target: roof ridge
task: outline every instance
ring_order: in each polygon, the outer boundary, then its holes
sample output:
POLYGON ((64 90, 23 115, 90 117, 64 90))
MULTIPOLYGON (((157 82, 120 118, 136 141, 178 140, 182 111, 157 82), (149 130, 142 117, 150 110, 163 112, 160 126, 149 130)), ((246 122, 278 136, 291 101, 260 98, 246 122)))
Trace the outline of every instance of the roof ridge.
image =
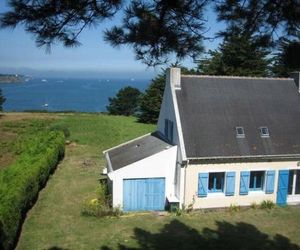
POLYGON ((262 80, 294 80, 293 78, 275 77, 259 77, 241 76, 229 76, 211 75, 181 75, 181 77, 199 78, 213 78, 230 79, 245 79, 262 80))

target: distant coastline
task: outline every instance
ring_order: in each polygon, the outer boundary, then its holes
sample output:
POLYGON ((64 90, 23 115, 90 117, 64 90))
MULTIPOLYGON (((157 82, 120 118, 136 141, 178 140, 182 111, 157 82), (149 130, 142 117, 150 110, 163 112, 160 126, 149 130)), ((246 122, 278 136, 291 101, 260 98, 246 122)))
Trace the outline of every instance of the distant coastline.
POLYGON ((24 82, 25 77, 23 75, 13 74, 0 74, 0 83, 20 83, 24 82))

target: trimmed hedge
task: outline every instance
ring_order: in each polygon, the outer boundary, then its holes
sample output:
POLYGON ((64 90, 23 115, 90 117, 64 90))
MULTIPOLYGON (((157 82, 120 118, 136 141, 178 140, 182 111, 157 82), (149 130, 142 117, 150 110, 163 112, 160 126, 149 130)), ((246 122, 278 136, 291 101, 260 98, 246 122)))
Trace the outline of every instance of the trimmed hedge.
POLYGON ((62 132, 56 131, 43 131, 27 137, 22 142, 22 152, 18 157, 15 163, 0 171, 0 248, 5 250, 13 248, 17 239, 19 231, 25 215, 29 208, 31 208, 37 198, 39 190, 45 185, 50 175, 54 170, 64 153, 64 136, 62 132))

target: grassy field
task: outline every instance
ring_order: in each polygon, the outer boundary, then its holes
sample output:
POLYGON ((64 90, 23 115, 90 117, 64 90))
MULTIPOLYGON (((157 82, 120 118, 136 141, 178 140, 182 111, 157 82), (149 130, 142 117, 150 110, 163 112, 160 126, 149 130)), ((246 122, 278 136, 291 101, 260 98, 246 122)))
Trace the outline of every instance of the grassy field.
MULTIPOLYGON (((102 155, 103 150, 140 135, 153 131, 155 126, 136 123, 134 118, 117 117, 101 115, 77 114, 69 114, 63 115, 58 114, 39 118, 44 119, 51 118, 51 122, 56 126, 66 126, 70 131, 70 143, 66 148, 66 156, 48 182, 46 187, 41 191, 37 202, 28 215, 23 227, 17 249, 117 249, 258 249, 299 249, 300 243, 299 233, 300 227, 300 207, 277 208, 272 210, 250 209, 244 209, 235 212, 226 210, 214 211, 200 211, 179 216, 169 214, 145 213, 124 215, 119 218, 103 218, 85 217, 80 214, 82 204, 85 199, 94 197, 100 173, 105 164, 102 155)), ((10 114, 0 119, 0 123, 5 120, 19 120, 21 115, 10 114)), ((27 119, 35 118, 28 115, 27 119)))

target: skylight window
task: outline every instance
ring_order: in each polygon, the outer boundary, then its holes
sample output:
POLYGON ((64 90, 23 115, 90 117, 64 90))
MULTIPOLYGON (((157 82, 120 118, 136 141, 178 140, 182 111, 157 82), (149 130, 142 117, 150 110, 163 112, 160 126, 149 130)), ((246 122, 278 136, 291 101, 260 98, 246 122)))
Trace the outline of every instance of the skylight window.
POLYGON ((239 138, 245 138, 245 134, 244 129, 243 127, 236 127, 236 137, 239 138))
POLYGON ((260 127, 260 134, 262 138, 268 138, 270 136, 269 133, 268 127, 260 127))

